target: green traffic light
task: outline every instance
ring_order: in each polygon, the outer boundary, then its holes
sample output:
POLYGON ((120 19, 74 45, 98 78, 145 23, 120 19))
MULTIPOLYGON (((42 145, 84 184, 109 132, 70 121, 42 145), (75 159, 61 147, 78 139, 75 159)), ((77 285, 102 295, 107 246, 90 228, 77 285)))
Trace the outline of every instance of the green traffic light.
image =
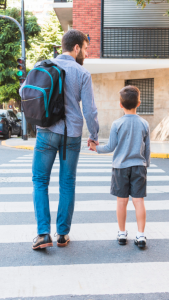
POLYGON ((23 74, 23 72, 22 71, 18 71, 17 74, 17 76, 22 76, 23 74))

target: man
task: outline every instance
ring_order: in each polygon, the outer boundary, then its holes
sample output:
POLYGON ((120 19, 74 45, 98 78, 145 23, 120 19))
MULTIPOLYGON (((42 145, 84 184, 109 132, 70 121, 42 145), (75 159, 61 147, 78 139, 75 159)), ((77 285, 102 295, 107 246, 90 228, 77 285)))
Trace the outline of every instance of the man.
POLYGON ((69 234, 74 208, 75 194, 76 171, 81 145, 81 141, 83 122, 83 118, 80 107, 80 101, 82 100, 83 115, 84 115, 90 135, 88 141, 88 145, 93 140, 98 146, 98 135, 99 127, 97 117, 97 109, 94 101, 91 76, 89 72, 82 67, 83 61, 87 56, 88 40, 86 35, 77 30, 70 30, 63 36, 62 43, 62 48, 63 54, 51 61, 63 69, 66 73, 64 90, 65 96, 65 110, 67 130, 66 160, 63 160, 64 128, 64 121, 62 120, 48 128, 38 128, 36 143, 34 151, 33 166, 33 185, 34 189, 33 196, 38 236, 34 239, 32 248, 35 249, 54 246, 50 234, 50 214, 48 192, 48 187, 50 179, 51 170, 56 157, 57 152, 59 151, 60 166, 59 183, 59 203, 57 217, 57 245, 63 247, 67 245, 69 241, 69 234))

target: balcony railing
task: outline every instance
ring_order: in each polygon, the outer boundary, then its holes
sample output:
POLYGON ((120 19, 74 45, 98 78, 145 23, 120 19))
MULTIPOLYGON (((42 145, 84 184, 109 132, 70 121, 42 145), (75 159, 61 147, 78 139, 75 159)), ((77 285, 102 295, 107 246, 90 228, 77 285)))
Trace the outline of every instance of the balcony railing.
POLYGON ((117 28, 104 28, 102 34, 103 34, 102 53, 102 58, 169 58, 169 28, 130 28, 132 27, 124 28, 126 27, 121 28, 115 27, 117 28))
POLYGON ((59 2, 73 2, 73 0, 54 0, 54 3, 59 2))

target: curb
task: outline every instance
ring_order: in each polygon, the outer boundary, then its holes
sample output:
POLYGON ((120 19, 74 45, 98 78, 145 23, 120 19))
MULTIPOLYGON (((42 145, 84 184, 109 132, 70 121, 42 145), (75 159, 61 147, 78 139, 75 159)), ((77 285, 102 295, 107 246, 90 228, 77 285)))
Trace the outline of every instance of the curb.
MULTIPOLYGON (((21 149, 30 150, 34 150, 34 146, 30 146, 28 145, 26 146, 22 145, 14 146, 10 146, 6 144, 6 141, 2 141, 1 144, 1 145, 12 148, 21 149)), ((151 158, 158 158, 169 159, 169 154, 165 153, 151 153, 151 158)), ((81 154, 92 156, 94 155, 98 155, 99 154, 93 153, 90 154, 90 153, 81 152, 81 154)), ((100 155, 108 156, 112 156, 112 154, 102 154, 100 155)))
POLYGON ((1 144, 2 145, 7 147, 19 149, 34 150, 34 146, 28 146, 30 145, 25 146, 21 145, 15 146, 10 146, 6 144, 6 141, 2 141, 1 144))
POLYGON ((169 158, 169 154, 161 153, 151 153, 151 158, 159 158, 168 159, 169 158))

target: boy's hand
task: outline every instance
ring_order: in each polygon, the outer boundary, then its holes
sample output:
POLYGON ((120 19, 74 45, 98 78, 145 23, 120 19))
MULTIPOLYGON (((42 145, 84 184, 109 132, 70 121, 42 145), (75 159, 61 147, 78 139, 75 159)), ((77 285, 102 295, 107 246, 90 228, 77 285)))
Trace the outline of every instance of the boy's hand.
POLYGON ((88 150, 96 151, 97 153, 96 146, 95 142, 91 142, 90 145, 90 149, 88 150))
POLYGON ((97 145, 99 145, 99 141, 95 141, 90 139, 89 137, 87 143, 88 147, 89 147, 91 142, 93 142, 97 145))
MULTIPOLYGON (((91 142, 94 143, 96 144, 94 145, 99 145, 99 141, 94 141, 89 138, 87 142, 88 147, 89 147, 91 142)), ((96 150, 93 150, 90 146, 89 150, 94 151, 96 150)))

